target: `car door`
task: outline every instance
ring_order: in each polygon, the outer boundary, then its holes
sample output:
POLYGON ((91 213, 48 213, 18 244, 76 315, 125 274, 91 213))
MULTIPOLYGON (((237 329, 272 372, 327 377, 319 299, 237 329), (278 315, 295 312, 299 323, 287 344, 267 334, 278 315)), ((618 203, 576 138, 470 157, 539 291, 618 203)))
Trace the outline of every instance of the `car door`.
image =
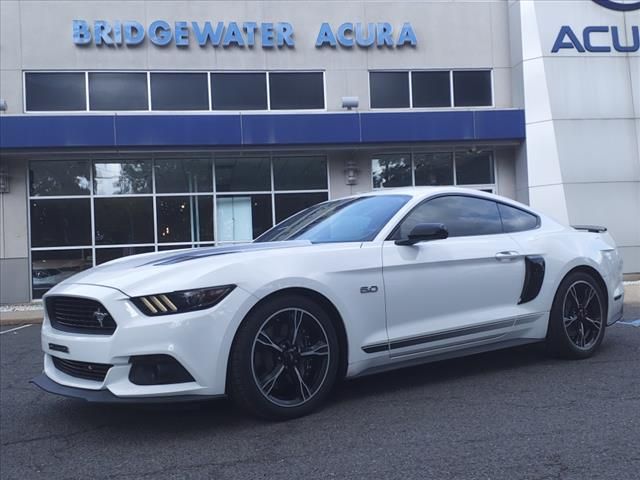
POLYGON ((518 245, 509 235, 504 233, 497 205, 494 201, 467 195, 445 195, 428 199, 413 209, 400 223, 383 246, 383 273, 390 352, 393 357, 441 349, 445 347, 495 339, 509 332, 519 311, 518 302, 524 278, 524 260, 518 249, 518 245), (443 223, 449 231, 449 238, 423 242, 410 246, 396 245, 395 240, 406 238, 413 227, 422 223, 443 223))

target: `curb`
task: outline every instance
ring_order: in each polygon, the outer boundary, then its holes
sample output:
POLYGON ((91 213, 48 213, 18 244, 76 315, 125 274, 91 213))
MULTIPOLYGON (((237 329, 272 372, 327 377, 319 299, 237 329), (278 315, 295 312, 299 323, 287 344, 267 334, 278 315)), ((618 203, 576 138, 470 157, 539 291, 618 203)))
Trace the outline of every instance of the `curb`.
MULTIPOLYGON (((43 320, 43 309, 38 310, 20 311, 0 312, 0 326, 18 326, 28 324, 41 324, 43 320)), ((634 309, 640 309, 640 284, 625 285, 625 309, 633 308, 634 309)))
POLYGON ((32 310, 28 311, 0 312, 0 326, 16 326, 30 324, 40 324, 43 320, 43 310, 32 310))

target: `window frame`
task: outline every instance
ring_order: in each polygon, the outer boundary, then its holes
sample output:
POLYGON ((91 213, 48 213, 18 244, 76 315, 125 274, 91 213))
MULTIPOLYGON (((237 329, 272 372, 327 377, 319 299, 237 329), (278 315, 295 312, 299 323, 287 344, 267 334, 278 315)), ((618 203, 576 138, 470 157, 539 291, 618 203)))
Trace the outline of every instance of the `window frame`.
POLYGON ((398 150, 380 151, 369 154, 369 166, 371 170, 369 181, 369 188, 373 191, 389 190, 395 188, 420 187, 428 187, 426 186, 417 186, 415 182, 415 156, 427 153, 453 153, 453 179, 454 183, 451 185, 439 185, 433 187, 455 186, 472 189, 481 190, 492 190, 487 193, 496 193, 498 189, 498 178, 497 171, 496 150, 492 148, 486 150, 491 153, 493 183, 485 184, 469 184, 459 185, 457 179, 456 162, 456 158, 462 149, 457 149, 447 150, 442 148, 431 150, 417 150, 408 148, 403 150, 399 149, 398 150), (410 163, 412 183, 404 187, 374 187, 373 178, 373 173, 371 163, 375 156, 388 155, 399 155, 409 153, 411 161, 410 163))
POLYGON ((368 70, 368 79, 367 88, 369 103, 369 109, 373 111, 379 111, 386 112, 414 110, 421 111, 441 111, 458 110, 467 111, 471 110, 492 109, 496 109, 495 96, 495 67, 475 67, 473 68, 445 68, 423 69, 418 68, 412 69, 372 69, 368 70), (379 73, 392 72, 408 73, 409 91, 409 107, 372 107, 372 101, 371 78, 371 72, 379 73), (450 105, 447 107, 416 107, 413 103, 413 72, 444 72, 449 72, 450 105), (487 70, 490 75, 491 97, 491 105, 483 106, 455 106, 454 77, 454 72, 486 72, 487 70))
POLYGON ((88 71, 63 69, 58 70, 54 69, 36 69, 32 70, 22 70, 22 103, 23 113, 48 114, 60 115, 84 113, 89 112, 89 96, 88 75, 88 71), (66 73, 84 73, 85 97, 85 110, 27 110, 27 99, 26 76, 30 73, 41 73, 45 74, 66 73))
MULTIPOLYGON (((266 71, 267 77, 266 87, 267 89, 267 96, 268 110, 266 111, 279 113, 298 112, 314 112, 327 111, 327 93, 326 70, 315 70, 305 69, 301 70, 289 69, 272 70, 266 71), (271 79, 270 79, 272 72, 273 74, 290 73, 296 74, 297 73, 322 73, 323 91, 323 102, 324 104, 322 108, 317 108, 311 109, 307 108, 303 109, 272 109, 270 86, 271 79)), ((259 111, 264 112, 264 109, 259 111)))
POLYGON ((164 115, 175 113, 201 114, 205 112, 222 114, 245 113, 262 113, 266 112, 279 113, 307 113, 328 111, 326 69, 279 69, 269 70, 205 69, 154 69, 150 70, 136 69, 90 69, 84 70, 62 69, 26 69, 21 71, 22 75, 22 113, 40 115, 80 114, 84 113, 108 115, 123 112, 127 114, 148 113, 156 115, 164 115), (26 76, 30 73, 71 73, 84 74, 85 86, 85 110, 57 110, 53 111, 41 110, 27 110, 27 101, 26 76), (148 108, 144 110, 90 110, 89 73, 145 73, 147 85, 147 102, 148 108), (154 110, 152 105, 151 84, 151 73, 206 73, 208 102, 206 109, 198 110, 154 110), (239 74, 264 73, 266 77, 266 87, 267 109, 255 110, 219 110, 213 109, 213 99, 211 87, 211 74, 223 73, 239 74), (323 86, 323 107, 315 109, 271 109, 270 78, 270 73, 321 73, 323 86))
POLYGON ((530 211, 520 207, 512 205, 507 202, 468 193, 446 192, 431 196, 421 201, 410 209, 396 224, 384 240, 385 241, 396 241, 394 237, 402 224, 416 209, 429 202, 436 199, 446 197, 465 197, 492 202, 496 204, 496 208, 500 222, 502 231, 498 233, 471 235, 458 236, 450 238, 460 238, 483 237, 494 235, 509 235, 515 233, 520 233, 535 230, 541 228, 541 220, 540 216, 530 211), (498 207, 499 204, 503 204, 534 216, 538 220, 535 228, 518 232, 505 232, 501 213, 498 207))

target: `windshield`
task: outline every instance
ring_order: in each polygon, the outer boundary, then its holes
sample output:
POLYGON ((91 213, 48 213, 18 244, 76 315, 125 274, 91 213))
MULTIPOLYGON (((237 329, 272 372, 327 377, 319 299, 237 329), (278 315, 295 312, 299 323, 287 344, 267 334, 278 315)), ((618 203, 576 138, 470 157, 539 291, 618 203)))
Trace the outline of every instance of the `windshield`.
POLYGON ((382 195, 343 199, 318 204, 300 212, 280 223, 257 238, 254 242, 263 242, 297 240, 308 240, 314 243, 349 242, 371 241, 395 214, 412 198, 406 195, 382 195))

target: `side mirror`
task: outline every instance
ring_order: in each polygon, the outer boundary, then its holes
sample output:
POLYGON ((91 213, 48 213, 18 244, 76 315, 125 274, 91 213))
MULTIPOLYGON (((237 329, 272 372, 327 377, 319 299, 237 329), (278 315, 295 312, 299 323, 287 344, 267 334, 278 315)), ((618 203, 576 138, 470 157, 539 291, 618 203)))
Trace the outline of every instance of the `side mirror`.
POLYGON ((410 233, 408 238, 394 241, 396 245, 405 246, 412 246, 419 242, 436 240, 448 238, 449 232, 444 224, 436 223, 424 223, 416 225, 410 233))

